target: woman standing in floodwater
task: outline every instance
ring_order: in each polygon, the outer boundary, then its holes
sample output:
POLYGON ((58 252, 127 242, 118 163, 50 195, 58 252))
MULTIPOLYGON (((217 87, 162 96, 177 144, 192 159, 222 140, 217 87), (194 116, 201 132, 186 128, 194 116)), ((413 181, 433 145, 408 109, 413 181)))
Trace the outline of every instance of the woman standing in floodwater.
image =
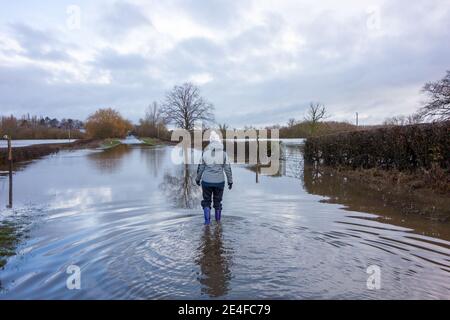
POLYGON ((222 205, 222 200, 225 184, 224 171, 227 178, 228 188, 231 190, 233 182, 231 168, 228 157, 225 151, 221 140, 218 134, 213 130, 210 135, 210 143, 205 149, 203 153, 201 162, 198 167, 196 181, 197 185, 202 186, 203 200, 201 203, 204 213, 205 225, 210 225, 211 216, 211 202, 215 210, 215 219, 218 223, 221 219, 222 205))

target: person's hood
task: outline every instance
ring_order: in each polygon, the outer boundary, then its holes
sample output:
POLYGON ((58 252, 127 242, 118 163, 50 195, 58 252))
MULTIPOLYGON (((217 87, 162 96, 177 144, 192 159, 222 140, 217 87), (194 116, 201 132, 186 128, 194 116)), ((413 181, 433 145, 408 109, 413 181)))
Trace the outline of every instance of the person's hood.
POLYGON ((206 149, 211 150, 223 150, 224 148, 223 143, 218 141, 214 141, 210 142, 206 149))
POLYGON ((213 131, 210 132, 210 134, 209 141, 212 142, 221 142, 221 138, 220 137, 218 133, 217 135, 217 132, 213 130, 213 131))

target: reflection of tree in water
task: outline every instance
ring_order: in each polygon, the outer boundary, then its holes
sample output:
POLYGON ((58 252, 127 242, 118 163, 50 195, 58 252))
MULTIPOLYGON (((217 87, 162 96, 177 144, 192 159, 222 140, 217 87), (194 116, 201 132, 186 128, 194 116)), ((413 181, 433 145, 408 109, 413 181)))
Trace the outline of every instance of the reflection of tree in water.
POLYGON ((202 286, 202 293, 214 297, 224 296, 228 291, 229 282, 231 278, 230 263, 230 258, 223 246, 222 231, 222 226, 219 224, 215 226, 213 232, 209 226, 204 228, 204 233, 201 240, 201 244, 199 248, 199 257, 196 262, 200 266, 201 272, 201 277, 198 279, 202 286))
POLYGON ((103 173, 113 173, 119 169, 123 165, 125 156, 131 152, 131 147, 123 144, 112 148, 98 152, 93 153, 88 155, 87 159, 94 165, 96 169, 103 173))
POLYGON ((362 183, 353 180, 351 181, 343 174, 341 174, 335 169, 323 166, 311 165, 306 165, 304 168, 303 179, 303 185, 305 190, 309 193, 327 197, 330 199, 326 202, 345 204, 359 211, 366 211, 369 207, 373 207, 373 209, 385 207, 387 199, 387 193, 383 190, 378 191, 370 189, 362 183))
POLYGON ((312 194, 316 194, 330 197, 333 199, 341 199, 343 200, 348 198, 348 193, 349 189, 347 186, 347 180, 336 176, 331 172, 324 169, 318 166, 312 166, 308 165, 304 167, 303 180, 304 187, 306 191, 312 194))
POLYGON ((166 154, 167 150, 166 148, 154 147, 141 147, 140 150, 141 158, 146 164, 149 172, 153 177, 157 177, 159 174, 166 158, 166 154))
MULTIPOLYGON (((346 174, 331 168, 308 165, 304 167, 304 188, 309 193, 327 197, 329 198, 326 202, 343 204, 350 210, 373 213, 379 215, 388 217, 392 222, 399 221, 403 225, 409 225, 417 230, 424 230, 428 233, 430 229, 424 229, 424 223, 416 224, 411 224, 406 220, 407 214, 430 214, 433 219, 439 219, 443 216, 448 217, 448 204, 443 203, 438 199, 429 199, 422 201, 412 194, 399 192, 395 186, 390 187, 385 185, 377 190, 374 186, 370 186, 351 175, 347 177, 346 174)), ((427 227, 435 229, 439 225, 430 225, 427 227)))
POLYGON ((165 193, 168 199, 178 208, 194 208, 200 204, 201 188, 197 186, 195 182, 196 172, 192 166, 185 164, 177 167, 176 170, 175 175, 168 173, 165 174, 160 187, 165 193))

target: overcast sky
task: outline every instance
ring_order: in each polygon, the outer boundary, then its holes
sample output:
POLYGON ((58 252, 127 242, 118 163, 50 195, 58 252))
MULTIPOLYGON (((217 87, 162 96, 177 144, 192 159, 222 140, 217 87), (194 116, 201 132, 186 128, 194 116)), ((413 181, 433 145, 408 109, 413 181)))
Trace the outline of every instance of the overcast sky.
POLYGON ((216 106, 216 121, 238 127, 248 124, 262 125, 278 123, 283 124, 290 118, 302 119, 309 101, 317 101, 326 104, 332 119, 353 121, 355 112, 360 112, 360 122, 367 124, 378 123, 388 116, 413 113, 425 99, 420 90, 425 82, 442 78, 450 67, 450 6, 448 0, 393 1, 298 1, 227 0, 147 1, 136 0, 122 1, 28 1, 2 1, 0 13, 0 114, 21 115, 27 113, 61 118, 68 117, 83 119, 100 107, 114 107, 134 122, 143 116, 148 105, 154 100, 161 101, 166 91, 175 85, 188 81, 196 83, 205 97, 216 106))

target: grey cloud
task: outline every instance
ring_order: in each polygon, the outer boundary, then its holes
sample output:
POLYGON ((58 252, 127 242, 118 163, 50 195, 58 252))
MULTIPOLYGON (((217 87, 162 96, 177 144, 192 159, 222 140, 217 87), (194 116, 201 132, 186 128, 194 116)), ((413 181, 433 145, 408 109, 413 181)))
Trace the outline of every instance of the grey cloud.
POLYGON ((126 36, 131 31, 135 28, 152 26, 152 22, 144 15, 140 7, 125 1, 116 1, 103 13, 99 22, 100 29, 105 36, 109 38, 114 38, 126 36))
POLYGON ((141 70, 147 66, 148 66, 149 62, 145 57, 139 54, 121 54, 114 50, 110 48, 101 51, 97 53, 94 59, 94 63, 96 67, 104 68, 110 70, 127 70, 132 71, 137 70, 141 70))
POLYGON ((154 88, 154 83, 160 81, 158 86, 162 86, 161 81, 154 78, 152 74, 152 70, 157 68, 161 69, 161 61, 156 61, 150 57, 146 57, 139 54, 121 54, 112 49, 106 49, 97 53, 94 59, 90 64, 95 70, 100 70, 109 72, 113 84, 128 87, 132 86, 138 88, 145 88, 151 84, 154 88))
POLYGON ((174 78, 185 79, 194 74, 205 72, 211 73, 218 77, 222 76, 225 65, 225 60, 226 54, 224 48, 205 38, 192 38, 179 43, 162 58, 159 65, 162 71, 167 74, 170 78, 174 78))
POLYGON ((162 92, 161 84, 148 78, 138 86, 131 86, 126 83, 101 84, 83 83, 77 83, 65 84, 46 81, 52 78, 52 73, 38 67, 10 67, 0 66, 0 102, 2 114, 13 114, 20 115, 28 113, 40 115, 48 115, 58 117, 70 117, 83 119, 98 108, 105 107, 113 107, 118 109, 126 116, 136 120, 143 114, 148 103, 162 92))
MULTIPOLYGON (((116 107, 135 121, 139 118, 150 101, 162 99, 166 89, 196 74, 205 73, 213 75, 214 80, 201 87, 202 92, 216 107, 216 117, 219 122, 226 122, 233 126, 252 124, 284 123, 291 117, 302 119, 309 101, 320 101, 328 106, 331 114, 340 119, 351 118, 355 110, 368 115, 367 122, 379 122, 392 113, 414 112, 413 95, 427 81, 441 78, 450 66, 450 50, 448 43, 450 24, 450 9, 445 9, 441 2, 430 1, 424 4, 399 1, 386 3, 381 9, 382 25, 388 32, 377 36, 371 35, 367 29, 365 12, 344 19, 337 17, 331 10, 324 10, 311 19, 299 19, 298 29, 292 30, 306 41, 299 51, 285 53, 274 49, 274 40, 283 33, 288 21, 282 15, 268 14, 261 24, 250 26, 232 38, 213 40, 194 36, 180 41, 168 52, 161 56, 151 56, 145 53, 121 54, 112 49, 101 49, 88 64, 94 72, 109 71, 112 79, 111 84, 57 83, 51 81, 53 75, 50 71, 34 67, 0 66, 0 101, 2 112, 50 114, 83 118, 99 107, 110 106, 116 107), (292 71, 273 72, 275 67, 294 62, 299 68, 292 71), (242 57, 242 61, 231 58, 242 57), (429 18, 423 12, 430 12, 429 18)), ((126 45, 128 32, 152 25, 138 6, 121 1, 107 8, 99 21, 98 31, 109 41, 120 40, 126 45)), ((238 19, 240 23, 244 23, 247 3, 222 1, 204 2, 180 3, 179 10, 184 10, 196 21, 212 30, 229 27, 238 19)), ((27 57, 38 60, 43 59, 69 59, 66 55, 71 46, 62 42, 54 35, 16 23, 10 33, 25 47, 27 57)))
POLYGON ((249 6, 249 2, 245 0, 238 1, 220 0, 205 0, 201 1, 195 0, 187 0, 185 1, 180 1, 178 4, 182 9, 190 14, 194 20, 209 27, 222 28, 228 27, 233 23, 239 20, 243 11, 247 10, 249 6))
POLYGON ((22 48, 26 51, 25 55, 34 59, 56 61, 67 60, 70 58, 67 51, 69 47, 58 40, 55 35, 50 32, 33 28, 28 25, 20 23, 14 23, 9 26, 12 35, 20 44, 22 48))
MULTIPOLYGON (((272 106, 271 110, 271 114, 270 119, 264 110, 254 110, 244 111, 237 114, 242 120, 237 124, 238 126, 253 125, 257 124, 270 126, 271 125, 279 124, 283 125, 291 118, 295 118, 301 120, 308 104, 302 103, 304 104, 282 105, 276 105, 272 106)), ((232 123, 236 124, 235 116, 229 114, 222 117, 219 122, 232 123)))

